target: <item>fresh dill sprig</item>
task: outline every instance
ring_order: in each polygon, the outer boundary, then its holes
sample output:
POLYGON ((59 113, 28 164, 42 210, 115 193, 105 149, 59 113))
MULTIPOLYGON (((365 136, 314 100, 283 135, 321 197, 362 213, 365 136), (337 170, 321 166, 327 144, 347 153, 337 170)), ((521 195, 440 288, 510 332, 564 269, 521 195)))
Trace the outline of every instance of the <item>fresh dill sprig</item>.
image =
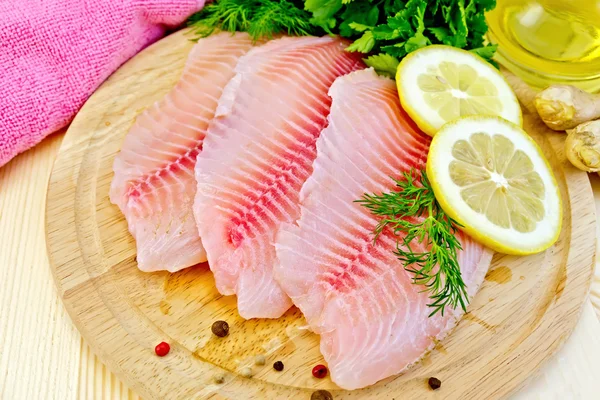
POLYGON ((356 202, 367 208, 374 214, 382 218, 374 231, 375 241, 386 228, 391 229, 397 237, 395 254, 402 263, 407 271, 413 273, 413 283, 424 286, 432 301, 428 306, 433 308, 430 317, 440 311, 443 316, 446 305, 455 308, 459 306, 466 311, 468 296, 457 259, 457 252, 463 248, 456 237, 458 223, 449 217, 442 209, 436 199, 425 171, 421 171, 420 180, 416 179, 417 172, 403 173, 403 179, 395 181, 397 190, 380 194, 366 194, 356 202), (413 252, 414 242, 424 245, 429 250, 422 252, 413 252))
POLYGON ((312 34, 315 28, 310 22, 310 13, 302 8, 303 1, 285 0, 219 0, 205 6, 201 11, 191 16, 188 20, 188 25, 192 27, 193 32, 200 37, 207 37, 217 30, 233 32, 240 31, 249 33, 253 40, 268 39, 279 33, 284 33, 297 36, 308 35, 312 34))

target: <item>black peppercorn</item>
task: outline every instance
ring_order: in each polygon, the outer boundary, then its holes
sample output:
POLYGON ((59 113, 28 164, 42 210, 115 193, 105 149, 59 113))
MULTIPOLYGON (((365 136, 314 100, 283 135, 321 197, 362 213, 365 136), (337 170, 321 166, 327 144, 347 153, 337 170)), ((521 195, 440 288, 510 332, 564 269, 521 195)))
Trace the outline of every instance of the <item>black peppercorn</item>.
POLYGON ((319 390, 314 392, 313 392, 311 396, 311 400, 333 400, 333 396, 332 395, 329 391, 323 390, 319 390))
POLYGON ((213 334, 219 337, 224 337, 228 335, 229 331, 229 326, 227 322, 220 320, 213 323, 211 329, 213 334))
POLYGON ((279 361, 277 361, 273 364, 273 368, 277 371, 282 371, 284 369, 284 365, 283 362, 279 361))
POLYGON ((432 390, 436 390, 440 388, 441 386, 441 381, 438 379, 434 377, 430 377, 432 378, 429 378, 428 383, 430 387, 432 390))

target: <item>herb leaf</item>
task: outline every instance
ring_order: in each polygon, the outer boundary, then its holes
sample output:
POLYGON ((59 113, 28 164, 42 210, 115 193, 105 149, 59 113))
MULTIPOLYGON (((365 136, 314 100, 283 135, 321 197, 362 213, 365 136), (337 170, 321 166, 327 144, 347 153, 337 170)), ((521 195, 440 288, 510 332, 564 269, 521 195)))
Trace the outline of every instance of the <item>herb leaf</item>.
POLYGON ((306 0, 304 6, 305 10, 310 11, 313 16, 310 20, 311 23, 322 28, 329 33, 333 33, 332 31, 336 26, 336 19, 334 16, 342 7, 342 0, 306 0))
POLYGON ((490 62, 492 62, 492 58, 497 48, 497 45, 489 45, 483 47, 471 49, 470 51, 476 54, 490 62))
POLYGON ((382 219, 374 230, 374 241, 385 229, 391 229, 397 239, 395 254, 407 271, 413 274, 413 283, 424 286, 424 291, 429 292, 432 301, 429 305, 432 309, 431 316, 439 312, 443 315, 447 306, 454 308, 459 306, 466 311, 468 296, 458 262, 458 253, 462 248, 456 236, 458 223, 445 214, 435 197, 425 171, 421 171, 419 180, 415 171, 403 174, 403 179, 395 181, 397 190, 379 194, 366 194, 357 202, 382 219), (418 243, 428 250, 420 252, 414 250, 418 243))
POLYGON ((436 40, 440 42, 444 42, 445 38, 450 35, 450 32, 448 28, 442 27, 431 27, 433 28, 428 28, 428 31, 433 34, 436 40))
MULTIPOLYGON (((420 48, 433 44, 443 44, 470 50, 494 64, 492 59, 497 47, 485 43, 485 35, 488 29, 484 14, 495 7, 497 0, 218 0, 205 6, 203 10, 190 18, 189 23, 199 37, 205 37, 217 30, 249 32, 253 39, 270 38, 279 33, 287 33, 293 35, 307 35, 338 34, 353 41, 348 50, 367 54, 371 56, 383 54, 399 59, 420 48)), ((391 75, 386 68, 378 68, 383 74, 391 75)))
POLYGON ((366 30, 360 38, 355 41, 349 46, 345 49, 350 52, 354 52, 369 53, 373 48, 375 44, 375 39, 373 38, 373 34, 371 30, 366 30))
POLYGON ((399 60, 395 57, 388 54, 381 53, 376 55, 371 56, 363 60, 368 67, 373 67, 378 74, 393 78, 395 77, 396 71, 399 64, 399 60))
POLYGON ((374 27, 370 26, 355 22, 351 22, 348 26, 355 31, 359 32, 363 32, 365 31, 373 28, 374 27))

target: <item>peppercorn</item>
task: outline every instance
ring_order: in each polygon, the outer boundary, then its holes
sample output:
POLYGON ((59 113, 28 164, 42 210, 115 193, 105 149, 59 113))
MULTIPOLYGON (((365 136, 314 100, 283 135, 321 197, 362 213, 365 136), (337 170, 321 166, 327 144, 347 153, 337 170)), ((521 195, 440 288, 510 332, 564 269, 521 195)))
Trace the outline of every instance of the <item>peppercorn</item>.
POLYGON ((277 371, 282 371, 284 369, 284 365, 283 362, 279 361, 277 361, 273 364, 273 368, 277 371))
POLYGON ((224 337, 228 335, 229 331, 229 326, 227 322, 225 321, 220 320, 213 323, 211 329, 213 334, 219 337, 224 337))
POLYGON ((155 346, 155 352, 158 356, 162 357, 168 354, 170 350, 170 346, 169 344, 165 342, 162 342, 155 346))
POLYGON ((323 390, 319 390, 314 392, 313 392, 311 396, 311 400, 333 400, 333 396, 332 395, 329 391, 323 390))
POLYGON ((244 367, 240 372, 241 376, 245 378, 249 378, 253 376, 253 372, 251 368, 249 367, 244 367))
POLYGON ((312 370, 312 375, 316 378, 322 379, 323 378, 327 376, 328 370, 326 366, 320 364, 320 365, 315 366, 312 370))
POLYGON ((428 381, 428 383, 430 387, 432 390, 436 390, 440 388, 441 386, 441 381, 438 379, 434 377, 430 377, 428 381))
POLYGON ((225 377, 223 373, 216 373, 213 378, 214 382, 218 384, 222 384, 225 380, 225 377))
POLYGON ((266 361, 266 359, 264 355, 260 354, 256 356, 254 360, 256 365, 261 366, 265 365, 266 361))

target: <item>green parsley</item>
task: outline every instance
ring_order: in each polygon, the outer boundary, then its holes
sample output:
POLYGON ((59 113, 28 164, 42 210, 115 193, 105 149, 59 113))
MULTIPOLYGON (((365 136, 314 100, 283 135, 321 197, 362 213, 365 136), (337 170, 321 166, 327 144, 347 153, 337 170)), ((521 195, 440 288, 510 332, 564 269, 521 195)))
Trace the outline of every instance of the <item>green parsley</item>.
POLYGON ((466 311, 468 296, 456 254, 463 248, 456 237, 458 223, 447 216, 436 200, 425 171, 421 171, 420 180, 415 179, 416 173, 412 170, 410 174, 405 172, 402 180, 395 180, 397 190, 380 194, 366 194, 357 202, 382 219, 373 232, 375 241, 384 230, 389 229, 397 236, 395 255, 403 264, 406 270, 413 274, 413 283, 424 286, 424 291, 429 292, 432 302, 428 305, 433 309, 430 316, 440 312, 443 316, 446 305, 455 308, 459 306, 466 311), (416 253, 413 249, 415 243, 423 244, 429 250, 416 253))
POLYGON ((312 22, 317 24, 325 31, 336 33, 355 40, 348 50, 361 52, 369 55, 367 63, 381 74, 390 76, 391 56, 398 61, 411 52, 432 44, 442 44, 474 51, 478 55, 490 61, 496 51, 496 46, 485 44, 484 37, 487 31, 485 12, 495 8, 495 0, 381 0, 377 1, 357 0, 312 0, 306 2, 306 8, 313 13, 312 22), (326 4, 327 14, 320 8, 320 4, 326 4), (387 57, 378 57, 384 53, 387 57))
POLYGON ((188 20, 197 36, 206 37, 216 30, 249 32, 253 39, 270 38, 279 33, 286 33, 290 35, 307 35, 338 34, 353 41, 347 51, 365 53, 365 62, 379 73, 393 78, 395 74, 392 70, 404 56, 420 48, 433 44, 442 44, 470 50, 491 62, 496 49, 495 45, 486 44, 484 38, 488 28, 485 19, 485 12, 495 8, 497 0, 287 0, 216 0, 188 20))
POLYGON ((397 58, 385 53, 381 53, 379 54, 373 55, 363 60, 367 66, 372 67, 380 74, 394 79, 396 74, 397 68, 399 64, 399 60, 397 58))

